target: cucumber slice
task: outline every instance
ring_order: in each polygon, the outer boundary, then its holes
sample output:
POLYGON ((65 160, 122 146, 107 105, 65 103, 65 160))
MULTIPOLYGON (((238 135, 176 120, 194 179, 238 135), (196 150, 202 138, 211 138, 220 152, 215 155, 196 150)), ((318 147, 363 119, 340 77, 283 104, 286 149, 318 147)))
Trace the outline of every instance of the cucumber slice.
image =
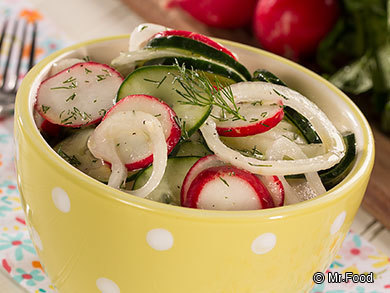
POLYGON ((217 75, 218 80, 223 84, 231 84, 235 82, 240 82, 245 80, 233 70, 228 67, 219 65, 215 63, 209 61, 196 58, 182 57, 164 57, 162 58, 157 58, 149 60, 143 64, 146 65, 173 65, 178 64, 181 66, 185 63, 185 67, 190 69, 203 71, 203 72, 211 74, 214 76, 217 75))
POLYGON ((198 156, 203 157, 212 154, 211 150, 208 147, 203 137, 199 131, 197 131, 191 136, 189 140, 182 141, 177 147, 177 149, 174 156, 177 157, 194 156, 198 156))
POLYGON ((120 87, 117 96, 117 102, 128 95, 139 94, 151 95, 164 101, 172 108, 178 117, 179 126, 181 126, 183 136, 191 136, 203 123, 211 112, 211 106, 200 107, 200 106, 187 105, 179 102, 185 100, 175 90, 183 90, 179 83, 175 81, 174 75, 179 75, 178 69, 174 66, 155 65, 138 68, 127 77, 120 87))
MULTIPOLYGON (((332 167, 326 170, 319 171, 318 173, 323 184, 327 191, 338 184, 346 177, 353 166, 353 162, 356 155, 356 142, 354 133, 343 134, 343 139, 346 146, 346 152, 344 156, 339 163, 332 167)), ((300 179, 304 178, 304 174, 297 174, 295 175, 289 175, 285 177, 288 179, 300 179)))
MULTIPOLYGON (((83 129, 79 129, 70 136, 66 138, 55 146, 54 149, 62 158, 70 164, 84 173, 95 179, 104 183, 107 183, 109 178, 111 174, 111 170, 110 166, 106 164, 101 160, 94 157, 89 150, 87 144, 89 138, 92 134, 95 128, 85 128, 83 129)), ((135 179, 136 175, 139 171, 135 172, 129 172, 128 177, 126 181, 130 181, 135 179)))
MULTIPOLYGON (((298 128, 301 133, 305 138, 309 144, 316 143, 322 143, 320 138, 311 124, 305 117, 292 108, 288 106, 284 106, 285 117, 298 128)), ((284 82, 272 73, 266 70, 262 69, 257 69, 254 73, 252 81, 262 81, 280 85, 288 87, 284 82)))
POLYGON ((322 142, 316 131, 314 129, 311 123, 302 115, 292 108, 288 106, 284 106, 284 110, 285 116, 288 120, 298 128, 301 133, 305 138, 309 144, 315 144, 322 143, 322 142))
MULTIPOLYGON (((149 194, 146 198, 152 200, 159 202, 166 203, 174 205, 180 205, 180 194, 183 181, 189 170, 199 159, 199 157, 184 157, 168 158, 167 165, 165 173, 160 183, 154 191, 149 194)), ((148 180, 153 170, 153 166, 150 166, 141 173, 137 177, 134 183, 133 189, 137 189, 142 187, 148 180)))
POLYGON ((274 84, 282 85, 283 86, 287 86, 284 82, 272 73, 266 70, 262 69, 259 69, 255 71, 252 78, 252 81, 261 81, 268 82, 274 84))
POLYGON ((94 157, 89 150, 87 146, 87 142, 90 136, 94 132, 94 128, 88 128, 84 129, 80 129, 75 133, 65 139, 54 147, 54 150, 64 159, 69 163, 84 173, 102 182, 108 182, 108 179, 111 173, 110 167, 101 160, 94 157))
POLYGON ((356 154, 356 142, 354 133, 349 133, 344 135, 343 136, 344 142, 346 146, 346 151, 345 155, 340 162, 331 168, 326 170, 323 170, 318 172, 322 182, 327 190, 331 189, 342 181, 348 174, 352 168, 353 164, 356 154))
POLYGON ((154 38, 149 41, 145 48, 167 48, 175 50, 179 52, 185 51, 190 52, 184 55, 199 55, 230 67, 239 73, 246 80, 251 80, 251 76, 246 67, 227 54, 212 47, 201 42, 191 39, 183 37, 177 36, 171 35, 173 36, 154 38))

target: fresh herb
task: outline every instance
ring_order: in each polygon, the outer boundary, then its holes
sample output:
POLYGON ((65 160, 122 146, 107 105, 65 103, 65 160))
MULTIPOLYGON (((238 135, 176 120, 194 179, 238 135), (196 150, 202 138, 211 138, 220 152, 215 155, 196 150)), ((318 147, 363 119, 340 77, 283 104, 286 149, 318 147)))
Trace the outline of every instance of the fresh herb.
MULTIPOLYGON (((76 120, 78 116, 79 117, 83 120, 91 120, 91 115, 86 113, 86 112, 81 113, 81 112, 77 107, 73 107, 73 108, 71 111, 70 108, 67 112, 67 117, 61 120, 61 124, 65 124, 68 125, 73 123, 73 122, 69 120, 76 120)), ((61 117, 63 112, 61 112, 60 119, 61 117)))
POLYGON ((258 150, 256 146, 253 147, 253 148, 249 150, 250 149, 235 149, 239 152, 244 156, 246 157, 250 157, 258 159, 264 159, 264 157, 263 153, 258 150))
POLYGON ((261 100, 257 101, 251 103, 252 106, 256 106, 258 103, 261 107, 263 105, 263 101, 261 100))
POLYGON ((90 62, 91 60, 89 56, 86 56, 82 58, 85 62, 90 62))
POLYGON ((84 69, 86 74, 88 74, 92 72, 92 71, 85 67, 84 69))
POLYGON ((61 86, 50 88, 51 90, 64 89, 72 89, 77 88, 77 83, 76 78, 72 77, 70 77, 61 83, 65 85, 70 83, 70 85, 66 86, 61 86))
POLYGON ((143 25, 139 30, 139 32, 141 32, 148 27, 147 25, 143 25))
POLYGON ((160 117, 161 115, 162 114, 158 114, 154 115, 154 117, 160 117))
MULTIPOLYGON (((289 100, 289 98, 288 98, 284 95, 280 93, 280 92, 275 89, 272 90, 276 93, 276 94, 280 96, 286 100, 289 100)), ((273 104, 271 105, 278 105, 275 103, 273 104)))
POLYGON ((247 163, 251 166, 260 167, 272 167, 272 165, 260 164, 256 164, 249 162, 247 163))
POLYGON ((74 100, 75 96, 76 98, 76 93, 74 93, 66 99, 66 102, 71 101, 69 100, 74 100))
POLYGON ((157 84, 157 88, 159 88, 165 80, 166 80, 167 76, 164 76, 160 81, 152 80, 153 79, 144 78, 144 81, 149 82, 156 84, 157 84))
POLYGON ((260 119, 255 118, 251 118, 249 122, 252 123, 256 122, 260 119))
POLYGON ((99 82, 106 79, 106 76, 104 75, 96 75, 97 79, 98 83, 99 82))
POLYGON ((267 116, 268 112, 262 112, 261 115, 262 118, 265 118, 267 116))
POLYGON ((183 141, 188 140, 190 136, 189 135, 186 128, 186 121, 184 121, 176 116, 174 116, 174 119, 177 125, 180 127, 181 131, 181 141, 183 141))
MULTIPOLYGON (((211 82, 203 72, 199 73, 194 70, 186 69, 184 62, 182 66, 180 66, 177 61, 175 65, 179 72, 178 76, 174 75, 174 82, 178 82, 182 89, 182 90, 175 89, 176 91, 184 100, 178 102, 184 104, 193 105, 202 107, 215 106, 220 108, 228 114, 230 115, 232 120, 241 120, 246 121, 245 117, 239 113, 240 107, 237 106, 230 85, 220 82, 216 76, 211 82)), ((227 118, 223 117, 221 118, 225 120, 227 118)))
POLYGON ((98 113, 100 116, 105 116, 105 115, 107 111, 104 109, 100 109, 98 113))
POLYGON ((81 163, 77 158, 75 155, 69 156, 71 155, 66 154, 61 148, 60 146, 57 152, 61 157, 67 161, 67 162, 76 167, 80 165, 81 165, 81 163))
POLYGON ((219 177, 219 178, 223 183, 229 187, 230 187, 228 183, 225 179, 220 176, 219 177))
POLYGON ((42 105, 41 107, 42 109, 42 111, 45 115, 47 112, 51 107, 50 106, 42 105))

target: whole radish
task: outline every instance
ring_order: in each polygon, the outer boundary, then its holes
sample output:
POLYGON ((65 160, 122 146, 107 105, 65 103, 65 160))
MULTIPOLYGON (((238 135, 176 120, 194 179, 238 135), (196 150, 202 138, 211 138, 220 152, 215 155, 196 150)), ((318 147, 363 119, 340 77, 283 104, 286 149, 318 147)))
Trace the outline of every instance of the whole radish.
POLYGON ((226 28, 236 28, 244 26, 251 21, 257 0, 180 0, 169 0, 167 6, 169 7, 178 6, 186 11, 196 19, 205 24, 213 27, 226 28))
POLYGON ((260 0, 256 7, 253 25, 255 34, 258 40, 264 48, 277 54, 293 59, 299 59, 300 57, 312 54, 316 49, 319 43, 327 34, 332 28, 338 18, 339 12, 339 5, 338 0, 301 0, 297 1, 283 0, 260 0))

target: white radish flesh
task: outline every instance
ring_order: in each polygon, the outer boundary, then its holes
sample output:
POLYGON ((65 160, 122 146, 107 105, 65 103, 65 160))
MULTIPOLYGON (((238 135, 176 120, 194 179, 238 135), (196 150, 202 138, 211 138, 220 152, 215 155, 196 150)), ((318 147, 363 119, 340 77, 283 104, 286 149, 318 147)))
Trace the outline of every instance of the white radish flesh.
POLYGON ((258 175, 259 178, 269 192, 274 202, 275 206, 283 206, 284 202, 285 195, 285 191, 282 183, 277 176, 264 176, 258 175))
POLYGON ((66 58, 68 59, 63 59, 54 63, 53 64, 50 70, 49 76, 52 76, 76 64, 86 62, 85 60, 77 58, 66 58))
POLYGON ((183 182, 181 190, 181 202, 184 203, 186 199, 187 192, 192 182, 196 177, 196 176, 204 170, 210 168, 210 167, 221 166, 226 165, 226 163, 222 161, 215 155, 211 155, 200 158, 195 164, 194 164, 188 172, 183 182))
POLYGON ((233 166, 219 166, 208 168, 199 173, 193 181, 188 191, 187 197, 183 205, 187 207, 204 209, 225 210, 250 210, 275 207, 273 201, 268 191, 256 176, 246 171, 233 166))
MULTIPOLYGON (((162 127, 168 148, 168 154, 170 153, 179 141, 181 134, 181 130, 175 120, 176 114, 167 104, 154 97, 146 95, 131 95, 120 100, 114 107, 109 110, 104 118, 104 120, 118 112, 129 111, 140 111, 151 114, 159 120, 162 126, 162 127)), ((119 144, 118 149, 118 154, 123 162, 124 162, 128 170, 134 170, 146 167, 153 162, 153 155, 149 147, 148 137, 136 130, 130 133, 127 129, 123 129, 122 135, 118 136, 117 144, 119 144), (130 148, 136 144, 139 147, 131 149, 130 148)))
POLYGON ((78 63, 69 68, 58 73, 42 82, 38 90, 35 107, 41 116, 54 124, 70 127, 78 127, 88 125, 96 122, 102 118, 105 114, 113 105, 113 101, 119 87, 122 83, 123 79, 119 73, 107 65, 93 62, 86 62, 84 63, 78 63))
MULTIPOLYGON (((109 179, 108 185, 119 189, 126 180, 127 169, 118 152, 118 141, 123 134, 124 129, 128 134, 134 131, 141 133, 147 137, 149 142, 148 148, 152 150, 153 156, 153 171, 149 179, 145 185, 139 189, 130 191, 131 194, 144 198, 158 186, 164 174, 167 162, 167 146, 163 130, 161 124, 157 118, 150 114, 139 111, 122 111, 111 115, 102 121, 91 136, 88 142, 88 147, 92 154, 97 158, 102 159, 111 163, 112 173, 109 179)), ((130 157, 133 150, 144 147, 144 145, 138 145, 135 141, 132 145, 126 146, 125 150, 129 152, 130 157)))

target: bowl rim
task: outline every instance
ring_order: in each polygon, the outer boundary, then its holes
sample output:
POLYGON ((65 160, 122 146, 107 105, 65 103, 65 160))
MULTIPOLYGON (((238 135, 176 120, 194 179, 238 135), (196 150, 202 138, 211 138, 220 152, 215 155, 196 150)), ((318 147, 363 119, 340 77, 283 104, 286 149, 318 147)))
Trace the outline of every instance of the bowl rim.
POLYGON ((264 210, 236 211, 218 211, 193 209, 170 205, 136 197, 110 187, 98 181, 83 173, 60 158, 42 137, 35 123, 31 109, 29 99, 35 80, 46 66, 64 54, 89 45, 121 39, 128 39, 130 35, 118 35, 90 40, 73 45, 57 51, 40 61, 24 78, 18 91, 15 106, 15 138, 17 138, 17 125, 23 129, 24 135, 29 141, 29 147, 32 147, 47 159, 52 165, 73 178, 80 181, 89 189, 96 189, 96 196, 156 213, 184 217, 196 218, 207 220, 225 221, 230 220, 234 221, 241 220, 245 221, 254 218, 266 218, 270 220, 278 218, 283 218, 312 211, 330 205, 346 196, 348 190, 352 189, 354 184, 364 177, 368 177, 373 167, 375 150, 373 134, 366 119, 358 107, 340 90, 323 78, 310 70, 294 62, 282 57, 260 49, 231 41, 215 38, 215 40, 224 44, 253 52, 283 63, 315 79, 324 85, 347 104, 348 108, 359 123, 359 127, 362 132, 363 142, 362 154, 351 173, 345 178, 343 182, 327 192, 313 199, 296 204, 264 210))

